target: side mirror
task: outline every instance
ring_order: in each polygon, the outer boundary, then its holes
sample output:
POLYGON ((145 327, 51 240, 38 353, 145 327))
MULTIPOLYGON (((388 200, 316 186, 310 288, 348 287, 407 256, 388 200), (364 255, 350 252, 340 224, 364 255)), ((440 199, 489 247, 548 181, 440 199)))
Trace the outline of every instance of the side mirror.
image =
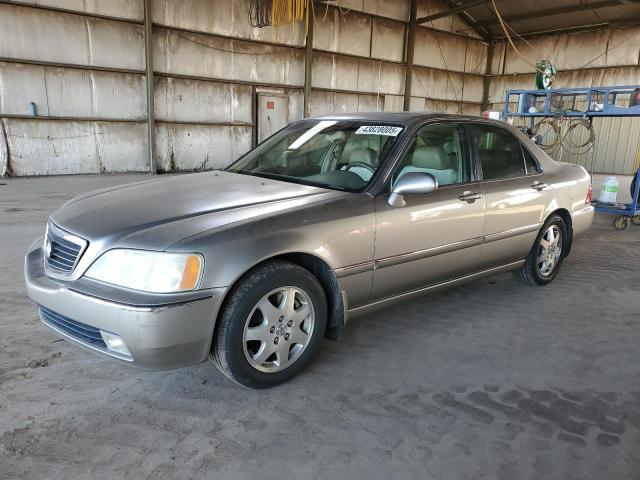
POLYGON ((393 207, 401 207, 405 206, 404 194, 427 194, 435 192, 439 186, 436 178, 432 174, 419 172, 410 172, 401 176, 392 187, 392 192, 388 199, 388 204, 393 207))
POLYGON ((535 144, 539 146, 541 145, 543 141, 542 136, 538 134, 531 137, 532 142, 535 144))

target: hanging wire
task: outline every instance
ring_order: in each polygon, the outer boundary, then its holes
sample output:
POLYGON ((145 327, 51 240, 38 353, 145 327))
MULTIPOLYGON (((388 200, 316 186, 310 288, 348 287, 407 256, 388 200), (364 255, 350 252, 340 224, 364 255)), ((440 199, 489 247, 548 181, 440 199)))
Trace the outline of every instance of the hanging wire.
POLYGON ((580 69, 586 68, 588 66, 603 56, 607 55, 610 51, 617 48, 630 40, 634 39, 640 35, 640 32, 636 32, 635 34, 631 35, 625 39, 615 45, 611 47, 607 46, 604 52, 595 57, 591 60, 585 64, 580 67, 580 69))
MULTIPOLYGON (((235 55, 261 56, 263 55, 267 56, 268 55, 272 57, 273 53, 272 49, 266 49, 268 50, 263 52, 247 51, 240 51, 232 49, 228 49, 208 44, 203 41, 199 41, 191 37, 186 34, 178 33, 177 37, 194 44, 213 50, 227 53, 235 55)), ((230 44, 233 46, 235 40, 229 40, 230 44)))
POLYGON ((551 118, 545 118, 533 126, 534 135, 540 135, 542 142, 539 146, 544 150, 553 150, 561 141, 561 129, 557 121, 551 118))
POLYGON ((313 0, 272 0, 272 26, 279 26, 301 21, 308 18, 308 10, 313 8, 313 0))
MULTIPOLYGON (((506 22, 504 22, 507 28, 519 39, 526 44, 532 49, 539 53, 538 49, 530 42, 516 31, 505 21, 506 22)), ((544 56, 546 55, 541 55, 544 56)))
POLYGON ((249 23, 252 27, 261 28, 268 26, 272 24, 272 0, 249 0, 249 23))
MULTIPOLYGON (((252 27, 261 28, 268 26, 278 27, 289 24, 293 25, 298 22, 305 21, 305 33, 307 33, 309 28, 309 21, 318 24, 315 9, 315 0, 249 0, 249 23, 252 27)), ((328 15, 330 3, 326 0, 325 5, 325 10, 321 22, 325 21, 328 15)), ((340 6, 336 4, 342 15, 346 15, 350 10, 344 11, 340 6)))
POLYGON ((519 57, 536 71, 544 74, 544 70, 543 70, 526 58, 519 50, 516 46, 507 28, 506 24, 497 7, 495 0, 491 0, 494 10, 496 16, 510 45, 519 57))
MULTIPOLYGON (((454 99, 453 101, 458 102, 458 101, 462 102, 462 98, 458 99, 457 92, 452 79, 450 70, 449 70, 443 50, 439 41, 437 33, 433 35, 440 54, 447 76, 447 80, 451 87, 453 93, 454 99)), ((428 5, 426 8, 427 15, 431 14, 430 13, 428 5)), ((464 88, 464 74, 463 76, 463 80, 462 91, 464 88)), ((466 47, 465 45, 465 65, 466 63, 466 47)), ((459 111, 459 113, 461 109, 461 105, 459 111)))
POLYGON ((566 131, 562 139, 562 146, 564 150, 573 155, 581 155, 589 152, 595 143, 595 132, 592 124, 590 120, 585 118, 578 118, 570 121, 566 131))

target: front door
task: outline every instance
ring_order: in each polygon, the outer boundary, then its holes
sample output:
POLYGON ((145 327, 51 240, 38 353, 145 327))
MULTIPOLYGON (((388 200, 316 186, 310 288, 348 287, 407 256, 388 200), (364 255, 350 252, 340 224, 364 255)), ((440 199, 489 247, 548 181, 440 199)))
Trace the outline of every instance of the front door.
POLYGON ((387 191, 375 199, 376 214, 375 263, 373 290, 373 299, 380 299, 463 276, 478 271, 484 220, 484 200, 472 166, 469 144, 466 140, 464 127, 457 124, 433 124, 421 128, 416 134, 411 146, 392 173, 387 191), (423 172, 433 174, 440 186, 434 193, 422 195, 404 195, 405 207, 392 207, 387 202, 391 186, 406 172, 423 172))
POLYGON ((543 174, 535 158, 510 131, 498 126, 487 124, 469 125, 480 162, 482 173, 482 180, 481 184, 486 203, 485 223, 483 232, 484 240, 482 251, 483 267, 488 268, 507 264, 525 259, 534 242, 541 227, 550 198, 550 191, 545 182, 543 174))

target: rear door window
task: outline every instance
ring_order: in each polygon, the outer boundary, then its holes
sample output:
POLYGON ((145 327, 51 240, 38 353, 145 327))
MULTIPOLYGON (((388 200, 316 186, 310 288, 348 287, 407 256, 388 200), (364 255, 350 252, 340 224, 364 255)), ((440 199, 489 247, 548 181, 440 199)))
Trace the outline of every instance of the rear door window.
POLYGON ((530 151, 526 147, 522 147, 524 153, 526 172, 527 175, 536 175, 540 173, 540 169, 536 159, 530 151))
POLYGON ((484 180, 497 180, 501 179, 521 177, 527 174, 521 143, 510 133, 502 128, 491 125, 477 125, 471 125, 472 135, 481 163, 484 180))

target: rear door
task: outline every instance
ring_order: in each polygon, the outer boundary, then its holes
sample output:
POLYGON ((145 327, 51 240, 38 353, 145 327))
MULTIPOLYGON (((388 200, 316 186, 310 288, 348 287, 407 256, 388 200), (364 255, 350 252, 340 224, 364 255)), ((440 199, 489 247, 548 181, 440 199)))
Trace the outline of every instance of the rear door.
POLYGON ((485 199, 486 211, 483 232, 482 263, 484 269, 515 262, 524 259, 531 248, 541 226, 550 197, 550 190, 546 185, 543 174, 535 158, 515 136, 505 128, 491 124, 470 124, 469 128, 479 163, 482 177, 481 186, 485 199))
POLYGON ((484 202, 471 160, 471 150, 463 126, 453 123, 427 125, 418 130, 409 148, 394 168, 385 191, 375 199, 376 216, 375 261, 373 296, 377 299, 435 284, 477 271, 480 260, 480 252, 484 219, 484 202), (390 188, 406 172, 426 172, 435 176, 439 184, 438 190, 430 194, 404 195, 406 206, 394 207, 388 204, 390 188))

